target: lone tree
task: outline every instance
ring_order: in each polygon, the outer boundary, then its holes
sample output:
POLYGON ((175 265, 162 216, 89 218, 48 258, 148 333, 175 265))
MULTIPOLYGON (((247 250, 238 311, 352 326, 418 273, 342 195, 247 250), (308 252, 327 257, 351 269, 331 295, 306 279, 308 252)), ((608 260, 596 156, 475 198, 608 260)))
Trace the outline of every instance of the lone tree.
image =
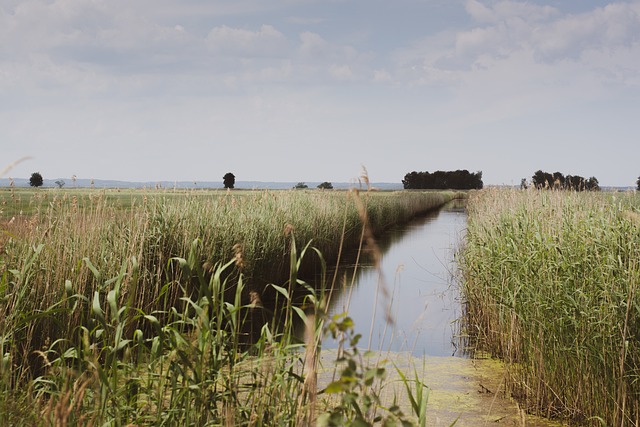
POLYGON ((329 182, 323 182, 317 186, 317 188, 322 189, 333 189, 333 187, 331 183, 329 182))
POLYGON ((235 176, 233 173, 229 172, 223 176, 223 180, 224 188, 229 189, 233 189, 235 184, 235 176))
POLYGON ((637 190, 640 191, 640 177, 639 175, 637 182, 636 180, 637 186, 637 190))
POLYGON ((65 181, 61 179, 62 180, 56 180, 55 183, 60 188, 61 188, 65 185, 65 181))
POLYGON ((31 187, 39 187, 43 185, 43 179, 42 175, 38 172, 34 172, 31 176, 29 182, 31 187))
POLYGON ((294 187, 294 189, 307 189, 308 187, 308 185, 306 183, 302 182, 298 182, 294 187))

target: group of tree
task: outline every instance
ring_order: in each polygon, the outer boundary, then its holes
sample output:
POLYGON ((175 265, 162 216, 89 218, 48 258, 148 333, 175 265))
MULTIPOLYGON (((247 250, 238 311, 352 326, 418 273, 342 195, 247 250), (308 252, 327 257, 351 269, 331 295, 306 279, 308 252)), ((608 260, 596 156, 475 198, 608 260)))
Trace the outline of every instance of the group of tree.
MULTIPOLYGON (((455 170, 457 171, 416 172, 414 171, 406 174, 402 182, 405 189, 483 189, 482 171, 471 173, 467 170, 455 170)), ((531 178, 531 185, 538 189, 556 189, 580 191, 600 191, 598 179, 593 176, 587 179, 577 175, 565 175, 560 172, 549 173, 538 169, 531 178)), ((38 172, 33 172, 29 181, 31 187, 39 187, 43 185, 43 176, 38 172)), ((224 188, 233 189, 235 185, 235 175, 229 171, 223 177, 224 188)), ((333 189, 331 182, 323 182, 316 187, 322 189, 333 189)), ((293 188, 298 189, 304 189, 309 187, 303 182, 299 182, 293 188)), ((529 186, 527 179, 523 178, 521 182, 521 189, 529 186)), ((66 184, 62 179, 54 182, 61 188, 66 184)), ((640 192, 640 175, 636 181, 637 187, 640 192)), ((72 178, 75 184, 76 179, 75 174, 72 178)))
MULTIPOLYGON (((333 189, 333 186, 331 182, 323 182, 318 185, 317 186, 318 189, 333 189)), ((299 182, 292 188, 297 189, 309 189, 308 185, 304 182, 299 182)))
MULTIPOLYGON (((585 191, 599 191, 600 189, 598 179, 593 176, 587 179, 578 175, 565 175, 560 172, 554 172, 553 174, 539 170, 532 175, 531 185, 538 189, 553 189, 562 190, 585 191)), ((528 185, 525 178, 521 182, 521 187, 526 188, 528 185)))
POLYGON ((457 170, 455 171, 438 171, 431 173, 427 171, 423 172, 413 172, 407 173, 402 181, 405 189, 455 189, 460 190, 483 189, 482 172, 480 171, 472 173, 467 170, 457 170))

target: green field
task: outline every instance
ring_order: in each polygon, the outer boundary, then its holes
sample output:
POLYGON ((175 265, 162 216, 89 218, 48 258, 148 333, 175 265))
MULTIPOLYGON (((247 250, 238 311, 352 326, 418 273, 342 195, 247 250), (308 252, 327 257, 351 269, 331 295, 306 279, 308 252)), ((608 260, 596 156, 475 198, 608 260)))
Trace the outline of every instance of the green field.
POLYGON ((639 425, 640 413, 640 251, 640 196, 636 193, 579 193, 563 191, 511 190, 490 190, 473 194, 469 202, 469 220, 465 247, 460 254, 463 277, 463 293, 466 299, 466 328, 476 347, 504 360, 508 364, 510 392, 530 411, 546 416, 566 419, 585 425, 609 425, 624 426, 639 425))
POLYGON ((347 248, 375 249, 374 236, 463 194, 451 192, 268 191, 177 191, 58 189, 10 189, 0 190, 0 311, 6 314, 0 318, 0 416, 10 424, 45 425, 246 425, 297 425, 317 416, 322 425, 335 425, 384 417, 390 421, 411 421, 424 425, 424 385, 409 373, 406 392, 417 399, 411 414, 401 414, 397 407, 377 401, 374 383, 379 385, 384 369, 366 364, 356 348, 357 339, 349 318, 326 319, 323 314, 333 279, 322 275, 328 265, 338 264, 347 248), (347 334, 343 372, 325 394, 319 397, 313 381, 320 335, 331 332, 347 334), (305 342, 299 342, 292 331, 297 324, 307 329, 305 342), (309 281, 321 277, 319 285, 309 286, 309 281))

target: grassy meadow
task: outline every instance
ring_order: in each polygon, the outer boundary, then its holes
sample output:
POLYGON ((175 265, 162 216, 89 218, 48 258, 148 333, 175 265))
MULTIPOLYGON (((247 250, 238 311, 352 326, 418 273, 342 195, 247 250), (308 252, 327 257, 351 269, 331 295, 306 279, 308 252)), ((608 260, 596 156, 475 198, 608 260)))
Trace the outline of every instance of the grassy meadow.
POLYGON ((557 417, 584 425, 639 426, 640 415, 640 196, 636 193, 579 193, 562 191, 512 190, 490 189, 473 194, 468 203, 469 219, 465 245, 460 255, 466 310, 467 333, 474 338, 475 347, 507 361, 510 392, 531 411, 549 417, 557 417))
POLYGON ((348 425, 359 422, 414 422, 424 426, 424 386, 417 377, 406 381, 406 390, 412 401, 412 414, 403 414, 395 404, 379 402, 375 387, 385 375, 382 366, 369 366, 357 349, 358 337, 348 316, 323 317, 334 278, 322 276, 327 266, 337 264, 348 247, 375 251, 374 237, 383 230, 461 196, 454 192, 262 191, 167 191, 9 188, 0 190, 0 313, 0 417, 10 425, 299 425, 316 421, 321 425, 348 425), (345 336, 345 349, 336 364, 336 380, 319 396, 314 380, 319 338, 324 332, 345 336), (293 328, 301 323, 306 331, 304 343, 294 338, 293 328), (308 283, 321 276, 319 287, 308 283))

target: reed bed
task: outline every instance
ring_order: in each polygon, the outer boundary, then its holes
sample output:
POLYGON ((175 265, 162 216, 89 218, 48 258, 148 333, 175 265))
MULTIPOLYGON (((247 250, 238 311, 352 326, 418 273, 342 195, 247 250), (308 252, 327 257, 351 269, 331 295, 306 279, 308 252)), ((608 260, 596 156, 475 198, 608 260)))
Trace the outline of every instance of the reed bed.
MULTIPOLYGON (((373 236, 386 228, 441 205, 460 194, 449 192, 331 192, 327 191, 139 192, 124 194, 105 191, 50 191, 34 191, 27 201, 25 194, 5 193, 2 206, 11 206, 11 217, 4 216, 0 241, 0 320, 0 415, 12 422, 39 425, 141 424, 146 425, 302 425, 314 419, 318 411, 306 359, 314 355, 324 322, 325 288, 308 285, 305 277, 324 272, 327 262, 337 263, 345 247, 361 245, 363 236, 373 236), (294 322, 306 324, 314 338, 301 344, 293 334, 294 322), (297 289, 303 290, 303 306, 293 303, 297 289), (301 358, 299 348, 304 345, 313 349, 301 358), (274 316, 275 307, 283 308, 284 316, 274 316), (265 304, 267 294, 275 306, 265 304)), ((349 362, 350 373, 361 375, 361 381, 345 380, 348 406, 327 409, 325 421, 368 416, 372 411, 358 409, 354 384, 369 389, 371 378, 364 379, 364 368, 349 362)), ((350 329, 349 321, 334 320, 334 328, 350 329)), ((400 421, 402 415, 396 410, 387 416, 400 421)), ((375 403, 368 394, 363 401, 375 403)))
POLYGON ((640 270, 640 197, 635 193, 579 193, 562 191, 512 190, 491 190, 476 193, 468 202, 469 219, 465 245, 460 255, 467 314, 467 332, 474 338, 477 347, 505 360, 508 366, 511 393, 535 413, 589 425, 638 426, 640 418, 640 270))

